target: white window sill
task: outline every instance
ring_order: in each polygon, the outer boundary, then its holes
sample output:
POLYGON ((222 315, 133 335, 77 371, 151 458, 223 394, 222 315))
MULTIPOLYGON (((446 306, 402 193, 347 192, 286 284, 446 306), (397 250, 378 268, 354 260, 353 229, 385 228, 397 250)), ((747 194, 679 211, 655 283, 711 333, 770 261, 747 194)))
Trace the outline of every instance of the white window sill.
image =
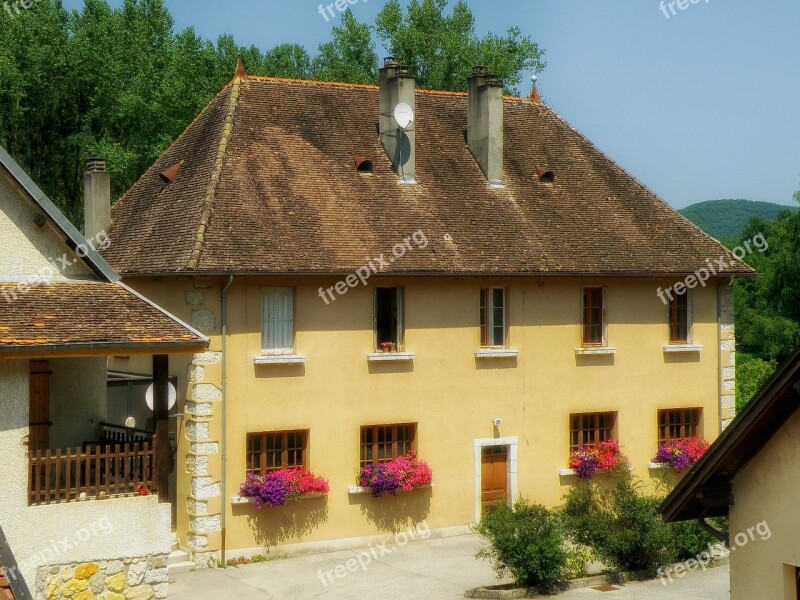
POLYGON ((475 351, 475 358, 511 358, 519 356, 519 350, 515 349, 503 349, 499 348, 495 349, 491 348, 483 348, 475 351))
POLYGON ((254 363, 257 365, 284 364, 306 364, 306 356, 298 355, 262 355, 254 358, 254 363))
POLYGON ((650 462, 648 466, 649 470, 662 470, 669 469, 670 467, 668 463, 662 463, 650 462))
MULTIPOLYGON (((348 494, 353 495, 372 494, 372 490, 368 487, 358 486, 348 486, 348 494)), ((433 487, 433 482, 429 485, 420 486, 410 491, 414 491, 420 489, 427 489, 433 487)), ((404 490, 398 490, 398 493, 409 493, 404 490)))
POLYGON ((702 351, 703 347, 702 345, 692 344, 668 344, 663 346, 663 351, 666 353, 679 353, 698 352, 702 351))
POLYGON ((416 356, 414 352, 377 352, 368 354, 367 357, 369 362, 398 361, 410 361, 414 360, 416 356))
POLYGON ((617 347, 609 347, 589 346, 584 347, 575 349, 575 355, 615 355, 617 351, 617 347))
POLYGON ((575 476, 577 475, 577 471, 575 469, 571 469, 567 468, 568 469, 560 469, 559 471, 559 475, 562 476, 575 476))
MULTIPOLYGON (((255 499, 252 497, 232 496, 231 499, 231 504, 234 505, 255 504, 255 499)), ((328 494, 317 493, 313 494, 305 494, 300 496, 296 498, 291 498, 290 501, 300 501, 308 499, 325 497, 328 494)))

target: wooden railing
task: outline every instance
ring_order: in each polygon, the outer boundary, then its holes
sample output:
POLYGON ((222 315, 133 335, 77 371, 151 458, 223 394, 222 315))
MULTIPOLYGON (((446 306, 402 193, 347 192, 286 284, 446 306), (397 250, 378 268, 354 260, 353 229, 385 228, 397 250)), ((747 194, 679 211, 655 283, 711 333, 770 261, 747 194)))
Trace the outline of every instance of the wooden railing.
POLYGON ((29 458, 30 490, 29 502, 32 504, 59 501, 79 500, 84 493, 86 497, 106 496, 135 493, 145 490, 156 492, 155 460, 156 439, 151 442, 119 444, 101 443, 83 450, 79 449, 32 451, 29 458))

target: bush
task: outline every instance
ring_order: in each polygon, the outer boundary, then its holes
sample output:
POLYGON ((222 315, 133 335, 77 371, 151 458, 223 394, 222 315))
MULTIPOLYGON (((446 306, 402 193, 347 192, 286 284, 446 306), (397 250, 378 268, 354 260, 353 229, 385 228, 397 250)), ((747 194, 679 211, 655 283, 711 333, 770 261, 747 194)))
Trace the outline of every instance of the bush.
POLYGON ((498 577, 511 576, 518 586, 529 587, 536 586, 541 593, 551 593, 557 589, 558 583, 569 578, 573 569, 579 568, 584 559, 567 545, 565 531, 559 516, 543 506, 519 499, 512 509, 504 500, 487 506, 475 531, 489 542, 487 546, 478 551, 476 557, 490 560, 498 577))
POLYGON ((626 571, 652 570, 671 561, 673 554, 670 547, 673 540, 670 531, 656 511, 660 501, 653 497, 646 497, 639 494, 640 485, 627 471, 617 471, 612 475, 611 489, 602 489, 593 483, 581 483, 573 487, 567 495, 563 513, 566 527, 578 542, 592 548, 601 561, 619 570, 626 571))
POLYGON ((776 369, 777 364, 774 360, 768 361, 753 357, 741 358, 737 356, 736 385, 736 407, 737 413, 741 412, 768 379, 772 376, 776 369))
MULTIPOLYGON (((716 540, 700 527, 696 522, 664 523, 657 509, 663 498, 640 495, 641 483, 628 472, 618 471, 613 474, 612 489, 604 489, 594 484, 584 483, 574 486, 566 496, 563 511, 565 525, 569 533, 578 542, 591 548, 601 561, 619 570, 626 571, 652 571, 660 566, 689 559, 706 551, 716 540)), ((721 519, 712 524, 723 533, 727 533, 727 519, 721 519)))

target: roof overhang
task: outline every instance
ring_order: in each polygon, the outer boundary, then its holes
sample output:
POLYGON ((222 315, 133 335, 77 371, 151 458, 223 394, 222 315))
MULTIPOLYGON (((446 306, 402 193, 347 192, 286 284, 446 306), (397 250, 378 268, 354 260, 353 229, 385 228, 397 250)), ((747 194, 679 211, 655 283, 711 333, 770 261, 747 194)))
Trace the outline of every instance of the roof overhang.
POLYGON ((731 492, 733 481, 737 474, 753 457, 759 453, 774 435, 800 408, 800 349, 782 363, 778 370, 712 445, 703 457, 679 483, 658 509, 666 522, 682 521, 708 517, 726 516, 735 500, 731 492))

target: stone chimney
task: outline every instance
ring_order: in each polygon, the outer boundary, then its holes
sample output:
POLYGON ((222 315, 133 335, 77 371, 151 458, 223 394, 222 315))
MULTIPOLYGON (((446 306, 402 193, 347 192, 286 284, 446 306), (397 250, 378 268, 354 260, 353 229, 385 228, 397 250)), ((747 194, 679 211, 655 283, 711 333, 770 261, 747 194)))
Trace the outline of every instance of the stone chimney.
POLYGON ((90 239, 103 231, 107 232, 111 222, 111 184, 110 173, 108 172, 105 159, 99 158, 88 158, 84 182, 84 204, 85 238, 90 239))
POLYGON ((392 163, 393 170, 397 172, 403 182, 408 183, 415 183, 415 135, 416 125, 414 121, 404 131, 399 125, 394 117, 395 108, 402 103, 408 104, 415 112, 415 79, 406 66, 400 64, 394 57, 386 58, 384 66, 380 71, 380 103, 379 108, 380 118, 379 122, 380 136, 383 146, 392 163))
POLYGON ((497 77, 487 72, 486 67, 473 67, 473 74, 469 77, 468 100, 468 130, 467 139, 469 148, 488 180, 490 187, 503 187, 503 153, 504 149, 503 132, 504 123, 503 114, 503 86, 497 77))

